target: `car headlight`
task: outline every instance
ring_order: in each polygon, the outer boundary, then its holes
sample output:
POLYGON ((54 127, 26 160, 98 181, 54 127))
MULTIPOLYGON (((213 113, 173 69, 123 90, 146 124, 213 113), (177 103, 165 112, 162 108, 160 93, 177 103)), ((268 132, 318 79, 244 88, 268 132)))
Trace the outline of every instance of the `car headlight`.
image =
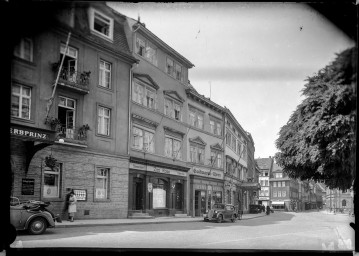
POLYGON ((208 213, 208 210, 206 210, 205 213, 208 213))
POLYGON ((214 214, 217 214, 217 211, 215 209, 214 214))

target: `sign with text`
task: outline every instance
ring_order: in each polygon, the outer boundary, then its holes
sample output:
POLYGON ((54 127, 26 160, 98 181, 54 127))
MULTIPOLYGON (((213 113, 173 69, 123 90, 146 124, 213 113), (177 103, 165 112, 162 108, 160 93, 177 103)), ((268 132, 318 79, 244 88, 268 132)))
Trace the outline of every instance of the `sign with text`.
POLYGON ((54 131, 53 133, 46 131, 41 130, 29 127, 23 127, 19 126, 11 125, 10 130, 10 135, 19 137, 26 138, 33 140, 43 140, 47 141, 52 140, 52 141, 55 140, 55 135, 54 131))
POLYGON ((85 189, 73 189, 76 197, 77 199, 77 201, 87 201, 87 190, 85 189))
POLYGON ((206 168, 200 167, 202 168, 196 167, 192 167, 189 172, 189 174, 194 175, 205 177, 208 177, 218 179, 223 179, 223 172, 218 171, 216 170, 212 170, 208 168, 206 168))
POLYGON ((174 175, 185 177, 187 176, 186 173, 186 172, 179 171, 171 169, 159 167, 147 165, 138 164, 134 163, 130 163, 130 168, 133 169, 148 171, 153 172, 165 174, 174 175))
POLYGON ((34 189, 35 183, 35 179, 29 179, 23 178, 22 181, 22 185, 21 194, 24 195, 34 195, 34 189))

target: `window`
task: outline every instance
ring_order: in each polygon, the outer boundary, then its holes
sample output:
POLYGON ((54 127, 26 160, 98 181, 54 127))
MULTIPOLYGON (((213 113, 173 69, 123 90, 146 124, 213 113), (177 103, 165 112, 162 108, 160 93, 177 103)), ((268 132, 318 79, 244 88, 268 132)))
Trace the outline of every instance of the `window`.
POLYGON ((143 57, 156 66, 157 66, 157 51, 154 45, 153 45, 148 41, 144 39, 137 37, 136 40, 136 53, 141 56, 143 57))
MULTIPOLYGON (((244 159, 248 158, 247 157, 247 149, 246 145, 243 145, 243 153, 241 158, 244 159)), ((266 176, 268 176, 267 174, 266 176)))
POLYGON ((33 43, 32 39, 28 38, 22 38, 19 43, 19 44, 15 46, 14 50, 14 54, 15 56, 28 61, 32 62, 33 60, 33 43))
POLYGON ((278 191, 278 197, 281 197, 281 191, 278 191))
POLYGON ((61 126, 59 131, 61 135, 62 135, 67 138, 74 139, 75 123, 76 105, 76 101, 73 99, 65 97, 60 96, 59 98, 58 111, 58 119, 60 120, 61 126))
POLYGON ((152 200, 153 207, 154 209, 158 208, 162 208, 166 207, 166 201, 167 196, 165 196, 169 193, 168 188, 168 182, 164 181, 166 180, 158 179, 151 179, 153 186, 153 192, 152 190, 153 198, 153 202, 152 200))
POLYGON ((107 62, 103 60, 100 60, 99 80, 99 85, 106 88, 111 88, 111 63, 107 62))
POLYGON ((107 108, 100 106, 98 108, 98 133, 100 134, 109 136, 110 134, 110 116, 111 110, 107 108))
POLYGON ((273 191, 273 197, 277 197, 277 191, 273 191))
POLYGON ((282 178, 282 173, 276 173, 275 176, 275 178, 282 178))
POLYGON ((241 151, 242 145, 240 141, 238 139, 237 144, 237 152, 240 156, 241 155, 241 151))
POLYGON ((282 181, 282 187, 283 187, 287 186, 285 185, 285 181, 282 181))
POLYGON ((342 200, 342 206, 345 207, 346 207, 346 200, 342 200))
POLYGON ((108 168, 96 168, 96 173, 95 192, 95 198, 98 199, 107 199, 108 197, 109 185, 109 177, 110 169, 108 168))
POLYGON ((273 182, 273 187, 277 187, 277 182, 273 182))
POLYGON ((77 72, 77 63, 78 53, 77 49, 74 48, 70 46, 68 46, 67 50, 65 53, 66 45, 62 43, 61 42, 60 49, 60 62, 62 59, 64 54, 65 56, 62 68, 60 75, 60 78, 70 82, 76 82, 77 72))
POLYGON ((193 164, 194 163, 204 164, 204 147, 196 144, 191 144, 190 147, 190 160, 193 164))
POLYGON ((210 120, 210 127, 211 133, 215 134, 215 122, 212 120, 210 120))
POLYGON ((183 80, 183 69, 181 65, 177 63, 175 63, 172 59, 168 58, 166 60, 166 73, 171 76, 175 78, 177 80, 182 82, 183 80))
POLYGON ((26 119, 30 119, 31 96, 31 88, 29 87, 24 86, 20 85, 13 85, 12 88, 11 109, 11 114, 12 116, 26 119))
POLYGON ((264 176, 268 176, 268 172, 264 172, 264 176))
POLYGON ((286 197, 286 191, 282 191, 282 197, 286 197))
POLYGON ((216 120, 211 119, 210 122, 210 127, 211 133, 216 134, 214 135, 219 135, 219 137, 222 133, 221 128, 221 122, 216 120))
POLYGON ((132 135, 132 146, 137 149, 147 151, 145 152, 150 152, 154 153, 154 132, 150 132, 144 129, 142 129, 138 127, 133 126, 132 135))
POLYGON ((182 105, 178 102, 174 100, 167 98, 165 98, 165 115, 166 115, 176 120, 181 121, 182 119, 182 105))
POLYGON ((147 86, 141 84, 137 82, 135 82, 133 87, 132 100, 140 104, 152 109, 156 109, 157 105, 157 98, 156 91, 147 86))
POLYGON ((43 197, 48 198, 59 198, 60 196, 61 178, 62 168, 62 164, 60 163, 59 165, 51 169, 52 168, 45 167, 44 170, 43 197))
POLYGON ((211 151, 211 165, 216 167, 221 168, 222 166, 222 153, 218 151, 212 150, 211 151))
POLYGON ((190 125, 191 125, 198 128, 202 129, 204 128, 204 124, 203 119, 204 121, 204 116, 203 112, 200 111, 194 108, 192 108, 190 107, 189 111, 189 115, 190 125))
POLYGON ((165 156, 168 157, 176 159, 182 159, 181 148, 181 141, 177 139, 170 137, 166 137, 165 140, 165 156))
POLYGON ((269 181, 267 180, 265 180, 265 186, 269 186, 269 181))
POLYGON ((231 136, 232 136, 230 132, 228 131, 227 130, 226 137, 226 143, 230 148, 231 146, 231 141, 232 143, 231 136))
POLYGON ((90 11, 90 29, 97 34, 111 40, 113 39, 113 30, 114 24, 113 19, 91 8, 90 11))

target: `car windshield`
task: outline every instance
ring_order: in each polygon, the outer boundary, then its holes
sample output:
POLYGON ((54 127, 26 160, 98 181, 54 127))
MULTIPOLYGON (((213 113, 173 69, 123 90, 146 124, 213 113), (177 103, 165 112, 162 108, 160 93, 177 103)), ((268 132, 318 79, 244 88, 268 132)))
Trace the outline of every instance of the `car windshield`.
POLYGON ((224 205, 220 204, 215 204, 213 207, 213 209, 224 209, 224 205))

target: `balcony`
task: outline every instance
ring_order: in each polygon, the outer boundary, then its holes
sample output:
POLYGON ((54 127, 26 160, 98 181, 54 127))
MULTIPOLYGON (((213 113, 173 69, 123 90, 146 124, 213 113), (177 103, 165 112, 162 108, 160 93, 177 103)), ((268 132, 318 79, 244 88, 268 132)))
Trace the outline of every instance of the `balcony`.
POLYGON ((71 128, 66 128, 66 127, 62 125, 57 128, 57 134, 59 139, 63 138, 65 142, 70 143, 87 146, 87 131, 83 129, 83 126, 75 128, 69 129, 71 128))
POLYGON ((58 86, 60 86, 82 94, 87 94, 89 93, 89 89, 90 71, 86 72, 80 72, 76 71, 66 68, 63 67, 60 72, 58 83, 58 86))

